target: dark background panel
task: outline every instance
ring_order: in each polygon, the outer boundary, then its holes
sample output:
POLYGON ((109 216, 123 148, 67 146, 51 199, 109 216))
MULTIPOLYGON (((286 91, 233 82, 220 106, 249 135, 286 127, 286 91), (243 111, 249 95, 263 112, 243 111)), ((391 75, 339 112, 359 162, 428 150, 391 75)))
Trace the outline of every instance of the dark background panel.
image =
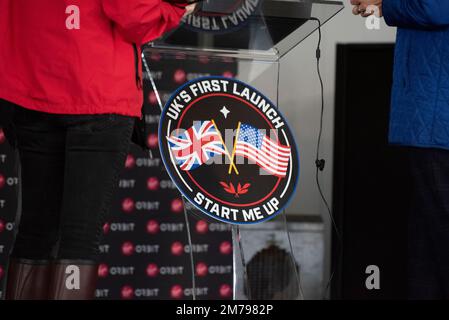
POLYGON ((410 200, 410 183, 405 149, 388 145, 388 130, 394 51, 394 44, 342 44, 337 46, 337 58, 335 128, 333 211, 342 236, 341 251, 334 231, 333 238, 333 266, 336 271, 332 289, 332 297, 342 299, 400 299, 406 297, 406 280, 407 216, 410 200), (380 270, 380 290, 368 290, 364 284, 368 275, 364 272, 369 265, 377 265, 380 270))
MULTIPOLYGON (((131 148, 114 198, 112 211, 104 226, 104 236, 100 248, 99 280, 96 294, 98 299, 192 299, 191 280, 191 267, 182 198, 166 172, 159 155, 157 132, 160 110, 148 77, 146 75, 144 85, 145 108, 149 111, 146 120, 152 129, 147 139, 152 151, 152 157, 135 146, 131 148)), ((233 282, 232 255, 232 242, 230 228, 196 218, 192 215, 189 220, 192 237, 197 289, 197 299, 231 299, 233 282)), ((181 54, 177 56, 148 55, 148 62, 164 103, 175 89, 187 81, 202 75, 220 75, 231 76, 237 74, 237 64, 234 59, 213 60, 202 57, 198 59, 188 58, 181 54)), ((7 142, 0 127, 0 299, 5 278, 9 254, 14 236, 18 186, 17 165, 15 154, 7 142)))

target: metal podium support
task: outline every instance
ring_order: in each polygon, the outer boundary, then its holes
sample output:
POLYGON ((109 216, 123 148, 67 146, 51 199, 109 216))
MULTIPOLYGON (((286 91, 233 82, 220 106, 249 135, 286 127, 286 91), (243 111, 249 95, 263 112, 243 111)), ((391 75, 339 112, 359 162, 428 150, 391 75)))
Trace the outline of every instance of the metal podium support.
MULTIPOLYGON (((216 75, 234 78, 243 81, 262 92, 282 109, 279 105, 279 97, 282 93, 279 86, 282 58, 322 25, 344 8, 341 1, 288 0, 207 0, 203 4, 200 12, 185 19, 184 25, 157 41, 148 45, 143 52, 144 66, 151 75, 147 61, 156 55, 160 59, 176 61, 180 59, 204 62, 197 74, 185 75, 175 79, 181 85, 195 77, 216 75), (218 61, 232 64, 237 67, 237 73, 229 72, 218 74, 216 69, 208 67, 209 61, 218 61)), ((231 229, 233 241, 234 276, 233 299, 305 299, 301 288, 300 263, 295 259, 288 230, 287 215, 283 212, 273 219, 282 231, 282 239, 265 239, 266 247, 248 250, 251 240, 246 232, 256 227, 252 225, 232 225, 231 229), (282 268, 268 265, 282 260, 282 268)), ((189 218, 194 219, 202 215, 185 205, 186 227, 190 228, 189 218)), ((192 271, 192 286, 195 290, 195 254, 190 250, 192 271)), ((164 101, 157 93, 157 98, 161 106, 164 101)), ((153 87, 158 85, 151 78, 153 87)), ((302 193, 297 191, 299 198, 302 193)))

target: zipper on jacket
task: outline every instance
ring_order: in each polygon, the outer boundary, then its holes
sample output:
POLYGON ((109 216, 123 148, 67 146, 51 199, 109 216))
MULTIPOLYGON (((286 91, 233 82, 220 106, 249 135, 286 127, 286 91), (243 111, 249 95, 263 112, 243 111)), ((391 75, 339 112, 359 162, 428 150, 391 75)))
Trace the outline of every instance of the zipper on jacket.
POLYGON ((140 69, 139 71, 140 66, 139 59, 140 59, 139 55, 139 51, 137 45, 133 43, 135 62, 135 78, 137 87, 140 91, 143 87, 142 80, 140 74, 140 69))

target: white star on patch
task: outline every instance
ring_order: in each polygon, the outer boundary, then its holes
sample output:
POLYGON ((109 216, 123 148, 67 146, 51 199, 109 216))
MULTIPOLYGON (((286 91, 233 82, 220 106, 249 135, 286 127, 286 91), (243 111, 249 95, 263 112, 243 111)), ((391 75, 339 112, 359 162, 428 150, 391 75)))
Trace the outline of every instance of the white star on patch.
POLYGON ((225 119, 227 119, 227 117, 230 112, 226 107, 227 106, 223 106, 223 107, 220 111, 224 116, 225 119))

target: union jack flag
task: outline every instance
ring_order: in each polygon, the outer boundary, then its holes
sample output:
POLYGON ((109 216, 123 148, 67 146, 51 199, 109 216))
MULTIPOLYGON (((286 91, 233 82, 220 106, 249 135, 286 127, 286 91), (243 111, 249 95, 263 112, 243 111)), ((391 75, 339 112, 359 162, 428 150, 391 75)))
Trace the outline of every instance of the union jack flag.
POLYGON ((225 154, 226 152, 220 134, 212 121, 196 121, 192 127, 184 131, 176 133, 167 138, 169 142, 171 151, 181 170, 187 171, 194 170, 218 154, 225 154))
POLYGON ((236 155, 242 156, 253 161, 266 171, 272 175, 280 177, 285 177, 286 175, 291 155, 291 148, 274 141, 264 134, 261 130, 246 124, 242 124, 237 138, 236 147, 236 155))

